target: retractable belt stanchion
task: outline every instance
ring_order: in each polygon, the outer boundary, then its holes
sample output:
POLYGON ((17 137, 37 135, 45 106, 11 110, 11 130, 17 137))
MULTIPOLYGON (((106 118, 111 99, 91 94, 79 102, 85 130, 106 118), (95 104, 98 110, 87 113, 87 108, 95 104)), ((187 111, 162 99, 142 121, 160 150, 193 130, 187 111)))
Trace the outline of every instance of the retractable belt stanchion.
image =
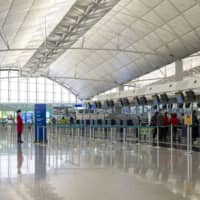
POLYGON ((149 140, 149 146, 151 143, 151 126, 148 126, 149 130, 148 128, 149 140))
POLYGON ((157 125, 157 148, 159 148, 159 127, 157 125))
POLYGON ((90 141, 92 136, 92 131, 91 124, 89 125, 90 135, 90 141))
POLYGON ((111 146, 113 143, 113 129, 111 125, 110 130, 110 135, 111 133, 110 137, 111 141, 111 146))
POLYGON ((190 143, 190 153, 192 153, 192 127, 191 126, 189 127, 190 131, 189 133, 190 143))
POLYGON ((173 126, 171 124, 170 129, 170 134, 171 136, 170 135, 171 141, 171 150, 173 150, 173 126))
POLYGON ((78 124, 78 139, 80 139, 80 128, 78 124))
POLYGON ((95 139, 94 134, 95 130, 94 126, 94 122, 93 124, 92 131, 93 139, 95 139))
POLYGON ((45 127, 43 127, 43 144, 45 144, 45 127))
POLYGON ((35 143, 39 142, 39 127, 37 127, 37 137, 35 142, 37 142, 35 143))
POLYGON ((193 151, 192 147, 192 143, 193 139, 192 134, 192 127, 190 125, 190 149, 192 154, 192 149, 193 151))
POLYGON ((192 131, 190 126, 188 124, 187 127, 187 154, 191 154, 192 152, 192 131))
POLYGON ((190 144, 189 140, 189 136, 190 134, 189 133, 190 129, 189 131, 189 126, 187 124, 187 153, 189 153, 189 142, 190 144))
POLYGON ((125 148, 126 140, 126 129, 127 128, 123 127, 123 145, 125 148))
POLYGON ((136 131, 137 139, 137 144, 140 145, 140 125, 136 127, 136 131))
POLYGON ((72 132, 72 140, 74 137, 74 130, 73 125, 70 125, 72 132))

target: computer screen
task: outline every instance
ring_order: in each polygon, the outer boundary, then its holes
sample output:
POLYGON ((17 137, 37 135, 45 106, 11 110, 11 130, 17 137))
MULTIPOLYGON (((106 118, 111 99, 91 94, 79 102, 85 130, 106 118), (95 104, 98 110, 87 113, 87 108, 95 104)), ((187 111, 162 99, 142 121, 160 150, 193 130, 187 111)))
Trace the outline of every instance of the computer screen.
POLYGON ((184 96, 181 94, 177 96, 177 103, 179 104, 183 104, 184 102, 184 96))

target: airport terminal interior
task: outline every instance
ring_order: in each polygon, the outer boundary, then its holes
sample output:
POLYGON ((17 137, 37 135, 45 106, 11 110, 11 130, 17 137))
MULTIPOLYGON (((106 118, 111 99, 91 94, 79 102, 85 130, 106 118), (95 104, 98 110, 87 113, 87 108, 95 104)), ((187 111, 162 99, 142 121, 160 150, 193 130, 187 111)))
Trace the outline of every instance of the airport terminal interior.
POLYGON ((200 200, 200 0, 0 0, 0 199, 5 200, 139 200, 200 200))

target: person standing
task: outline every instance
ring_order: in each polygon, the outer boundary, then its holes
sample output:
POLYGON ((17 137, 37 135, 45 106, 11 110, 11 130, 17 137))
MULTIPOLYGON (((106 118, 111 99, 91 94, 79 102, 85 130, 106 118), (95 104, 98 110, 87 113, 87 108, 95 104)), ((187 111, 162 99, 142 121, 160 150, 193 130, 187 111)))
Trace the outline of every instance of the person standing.
POLYGON ((18 143, 23 143, 22 138, 23 125, 23 121, 21 115, 21 110, 18 110, 17 113, 17 129, 18 139, 18 143))
POLYGON ((174 141, 176 141, 177 135, 177 127, 179 123, 177 116, 177 114, 176 113, 172 113, 170 121, 171 126, 172 124, 173 130, 173 135, 174 141))
POLYGON ((170 121, 168 115, 168 114, 166 111, 163 118, 164 127, 163 130, 163 139, 166 143, 167 139, 168 131, 169 131, 170 121))
POLYGON ((157 124, 157 120, 158 112, 155 112, 151 119, 151 124, 150 124, 153 128, 153 140, 155 140, 157 133, 157 126, 156 128, 157 124))
POLYGON ((157 116, 157 126, 159 131, 158 134, 158 138, 162 140, 163 138, 163 130, 164 126, 163 128, 164 123, 163 118, 164 117, 163 114, 163 110, 160 109, 157 116))
POLYGON ((192 113, 192 139, 195 141, 197 139, 198 135, 199 125, 199 121, 197 116, 197 112, 194 110, 192 113))
POLYGON ((64 116, 61 118, 60 124, 61 122, 61 125, 66 125, 67 123, 67 121, 64 116))

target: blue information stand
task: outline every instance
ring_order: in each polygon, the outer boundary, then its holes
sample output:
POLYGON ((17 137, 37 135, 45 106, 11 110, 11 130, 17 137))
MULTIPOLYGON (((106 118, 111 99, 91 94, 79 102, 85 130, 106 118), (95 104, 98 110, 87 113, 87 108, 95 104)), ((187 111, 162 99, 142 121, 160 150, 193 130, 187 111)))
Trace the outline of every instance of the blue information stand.
POLYGON ((43 143, 47 143, 47 139, 46 122, 46 104, 35 104, 35 142, 43 143))

